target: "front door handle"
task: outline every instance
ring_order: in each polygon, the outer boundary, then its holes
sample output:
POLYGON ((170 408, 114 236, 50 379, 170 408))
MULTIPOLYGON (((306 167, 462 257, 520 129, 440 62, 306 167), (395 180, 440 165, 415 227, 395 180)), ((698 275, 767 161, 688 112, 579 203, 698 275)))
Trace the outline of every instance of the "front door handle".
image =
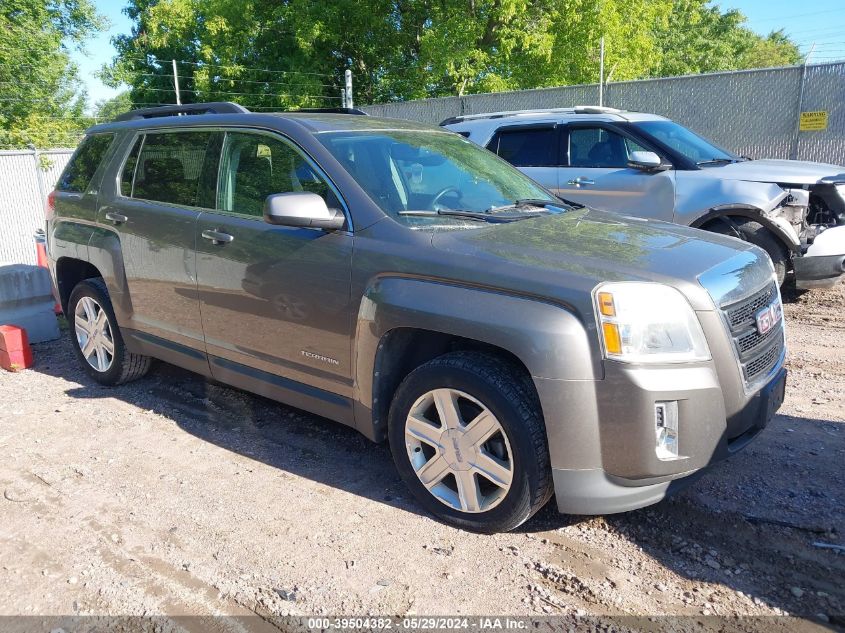
POLYGON ((586 185, 594 185, 595 181, 586 177, 579 177, 568 181, 567 184, 578 187, 586 185))
POLYGON ((211 241, 215 245, 223 245, 232 242, 235 238, 230 234, 216 230, 203 230, 201 234, 202 237, 211 241))
POLYGON ((116 225, 125 223, 128 221, 128 217, 119 213, 113 212, 108 212, 105 214, 105 218, 110 221, 116 225))

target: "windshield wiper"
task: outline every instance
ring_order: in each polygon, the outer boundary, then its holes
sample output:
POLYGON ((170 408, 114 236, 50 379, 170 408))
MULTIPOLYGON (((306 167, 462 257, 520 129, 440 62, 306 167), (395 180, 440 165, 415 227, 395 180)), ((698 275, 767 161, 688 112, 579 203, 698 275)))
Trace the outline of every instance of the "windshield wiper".
POLYGON ((698 166, 711 164, 730 163, 736 162, 736 159, 728 158, 713 158, 696 162, 697 167, 698 166))
POLYGON ((493 206, 487 209, 487 213, 497 213, 501 211, 512 209, 518 209, 524 207, 538 207, 542 208, 551 207, 559 208, 563 209, 569 206, 584 206, 576 203, 565 202, 561 199, 556 200, 538 199, 518 199, 514 203, 498 206, 493 206))
POLYGON ((461 210, 451 210, 443 209, 438 211, 416 210, 399 211, 398 215, 402 216, 419 217, 437 217, 442 216, 463 218, 491 223, 502 223, 537 217, 548 214, 547 212, 537 213, 521 213, 517 215, 511 215, 495 214, 487 212, 477 212, 461 210))

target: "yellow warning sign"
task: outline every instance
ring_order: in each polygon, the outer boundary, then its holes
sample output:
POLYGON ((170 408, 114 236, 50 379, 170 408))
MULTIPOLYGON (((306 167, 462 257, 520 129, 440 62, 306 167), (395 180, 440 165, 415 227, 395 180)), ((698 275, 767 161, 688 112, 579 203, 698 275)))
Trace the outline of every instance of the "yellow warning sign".
POLYGON ((800 114, 799 131, 817 131, 826 130, 828 126, 828 111, 810 111, 808 112, 801 112, 800 114))

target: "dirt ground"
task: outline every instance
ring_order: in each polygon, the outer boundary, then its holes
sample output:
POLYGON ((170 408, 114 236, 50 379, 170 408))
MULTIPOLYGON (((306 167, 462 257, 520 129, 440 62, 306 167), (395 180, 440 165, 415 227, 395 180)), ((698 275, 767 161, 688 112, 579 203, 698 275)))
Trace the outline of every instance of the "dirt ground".
MULTIPOLYGON (((90 381, 77 365, 67 339, 36 346, 36 367, 19 373, 0 372, 0 615, 260 615, 265 617, 288 614, 365 615, 607 615, 756 616, 796 614, 809 626, 835 627, 845 625, 845 551, 823 545, 845 545, 845 287, 807 293, 787 305, 790 377, 785 405, 761 437, 744 451, 717 467, 681 494, 655 506, 626 514, 596 518, 558 515, 551 504, 515 533, 481 537, 444 526, 422 512, 399 481, 386 446, 373 445, 350 429, 246 393, 208 383, 193 375, 160 362, 144 380, 117 388, 103 388, 90 381)), ((782 619, 731 619, 734 625, 771 631, 782 619)))

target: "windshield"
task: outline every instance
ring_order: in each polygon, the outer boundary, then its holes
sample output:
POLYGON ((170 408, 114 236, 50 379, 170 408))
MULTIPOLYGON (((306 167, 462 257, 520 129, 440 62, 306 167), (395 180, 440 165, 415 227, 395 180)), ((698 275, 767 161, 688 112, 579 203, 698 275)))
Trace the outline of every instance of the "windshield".
POLYGON ((517 201, 534 200, 541 204, 545 202, 561 203, 523 174, 492 153, 481 148, 457 134, 435 131, 373 131, 318 133, 318 138, 384 212, 405 223, 416 224, 434 221, 466 222, 467 218, 448 213, 452 211, 491 215, 507 206, 514 213, 521 213, 524 206, 512 207, 517 201))
POLYGON ((644 121, 634 123, 635 126, 697 164, 703 164, 736 161, 738 157, 720 148, 686 128, 672 121, 664 120, 644 121))

